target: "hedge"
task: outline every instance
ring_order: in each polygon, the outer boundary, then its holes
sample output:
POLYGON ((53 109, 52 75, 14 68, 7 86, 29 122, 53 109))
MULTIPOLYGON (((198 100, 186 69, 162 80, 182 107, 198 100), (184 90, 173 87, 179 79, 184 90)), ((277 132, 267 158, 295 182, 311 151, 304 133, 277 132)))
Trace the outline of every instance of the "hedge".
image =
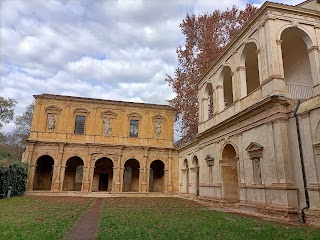
POLYGON ((14 156, 9 153, 0 150, 0 197, 5 197, 10 186, 12 189, 11 196, 19 196, 23 195, 26 189, 27 169, 27 164, 19 162, 14 156))

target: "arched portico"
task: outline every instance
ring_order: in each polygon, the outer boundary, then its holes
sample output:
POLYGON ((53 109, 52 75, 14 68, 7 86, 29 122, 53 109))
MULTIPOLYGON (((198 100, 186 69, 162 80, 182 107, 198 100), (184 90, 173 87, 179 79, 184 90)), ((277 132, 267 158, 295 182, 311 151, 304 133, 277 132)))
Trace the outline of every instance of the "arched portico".
POLYGON ((283 69, 286 86, 287 90, 290 94, 292 98, 306 99, 311 97, 314 95, 314 91, 313 87, 319 84, 317 79, 319 74, 318 71, 319 66, 316 66, 319 64, 318 53, 317 49, 313 49, 312 41, 308 34, 302 30, 296 27, 288 27, 281 32, 281 45, 283 64, 283 69))
POLYGON ((245 46, 242 52, 240 60, 240 63, 242 67, 239 68, 240 73, 241 89, 241 94, 240 92, 241 97, 246 97, 244 96, 248 95, 260 86, 259 72, 259 68, 257 52, 257 47, 255 43, 254 42, 250 42, 245 45, 245 46))
POLYGON ((154 160, 150 165, 149 187, 149 192, 164 192, 165 176, 165 170, 164 172, 165 167, 164 163, 160 160, 154 160))
POLYGON ((223 83, 223 98, 221 97, 219 97, 219 101, 223 101, 224 103, 224 107, 226 108, 233 104, 234 100, 233 86, 232 76, 233 76, 231 69, 229 66, 224 66, 221 72, 220 81, 221 82, 223 83))
POLYGON ((139 190, 139 180, 140 164, 138 160, 134 159, 130 159, 126 161, 124 165, 123 182, 123 192, 138 192, 139 190))
POLYGON ((100 191, 111 192, 113 187, 113 169, 114 165, 112 160, 108 158, 104 157, 99 159, 95 162, 95 164, 93 178, 92 191, 100 191))
POLYGON ((44 156, 39 157, 36 163, 35 175, 33 185, 33 190, 51 190, 52 185, 53 169, 54 164, 54 160, 51 156, 47 155, 42 155, 44 156))
POLYGON ((72 157, 67 160, 63 182, 63 191, 81 191, 82 187, 83 177, 83 166, 84 164, 83 160, 79 157, 76 156, 72 157))
POLYGON ((223 149, 222 152, 222 158, 220 166, 221 166, 222 188, 223 194, 223 198, 234 201, 238 201, 239 199, 239 184, 238 177, 237 156, 236 151, 232 144, 226 144, 223 149))

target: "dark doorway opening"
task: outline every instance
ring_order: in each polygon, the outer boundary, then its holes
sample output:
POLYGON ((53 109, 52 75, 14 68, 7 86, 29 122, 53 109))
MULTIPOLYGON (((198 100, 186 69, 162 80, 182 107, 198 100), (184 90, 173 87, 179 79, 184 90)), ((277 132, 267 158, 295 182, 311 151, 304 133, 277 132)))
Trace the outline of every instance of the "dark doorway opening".
POLYGON ((108 189, 108 184, 109 174, 104 173, 100 173, 99 184, 99 191, 107 191, 108 189))

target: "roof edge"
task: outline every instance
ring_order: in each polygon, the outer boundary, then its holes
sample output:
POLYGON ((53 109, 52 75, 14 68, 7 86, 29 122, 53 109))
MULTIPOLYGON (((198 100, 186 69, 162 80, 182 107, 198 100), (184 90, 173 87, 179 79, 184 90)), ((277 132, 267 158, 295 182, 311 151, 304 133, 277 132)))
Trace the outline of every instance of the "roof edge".
POLYGON ((68 101, 77 102, 98 103, 103 104, 118 105, 123 106, 142 107, 144 108, 149 107, 153 107, 163 109, 174 110, 174 108, 168 105, 155 104, 149 103, 145 103, 131 102, 123 101, 111 100, 101 99, 82 97, 74 96, 60 95, 50 94, 44 93, 39 95, 34 95, 32 96, 36 99, 51 99, 63 101, 67 100, 68 101))

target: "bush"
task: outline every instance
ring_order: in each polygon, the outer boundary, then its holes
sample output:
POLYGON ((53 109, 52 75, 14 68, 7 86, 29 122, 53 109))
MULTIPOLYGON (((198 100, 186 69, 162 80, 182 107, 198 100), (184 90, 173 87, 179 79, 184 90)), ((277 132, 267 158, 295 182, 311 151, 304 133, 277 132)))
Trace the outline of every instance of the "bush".
POLYGON ((23 163, 22 163, 15 158, 12 154, 0 150, 0 196, 4 196, 6 195, 9 188, 9 187, 13 187, 12 188, 11 196, 19 196, 23 195, 26 189, 27 169, 27 164, 23 163))

